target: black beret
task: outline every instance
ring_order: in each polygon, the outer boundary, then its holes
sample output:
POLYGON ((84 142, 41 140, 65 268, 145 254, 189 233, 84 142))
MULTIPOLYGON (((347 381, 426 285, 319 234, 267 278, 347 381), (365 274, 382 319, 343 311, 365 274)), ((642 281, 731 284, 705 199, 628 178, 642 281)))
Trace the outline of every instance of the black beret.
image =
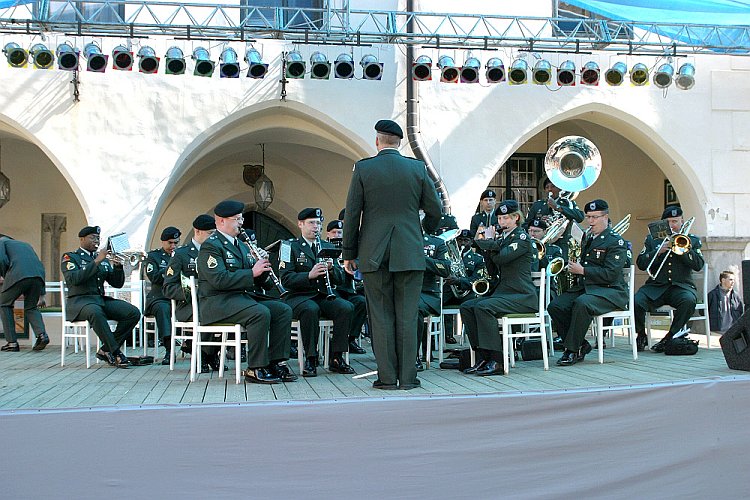
POLYGON ((674 205, 665 207, 663 214, 662 214, 661 218, 663 220, 669 218, 682 216, 683 214, 681 207, 674 205))
POLYGON ((215 214, 220 217, 227 218, 240 214, 244 211, 244 203, 234 200, 225 200, 216 205, 214 209, 215 214))
POLYGON ((497 198, 496 193, 495 191, 491 189, 486 189, 488 190, 483 191, 481 195, 480 200, 486 198, 497 198))
POLYGON ((462 229, 459 234, 458 237, 459 238, 467 238, 472 239, 473 237, 469 229, 462 229))
POLYGON ((519 206, 516 200, 509 199, 503 201, 499 203, 495 210, 496 215, 502 215, 508 214, 519 211, 519 206))
POLYGON ((201 214, 194 219, 192 226, 195 229, 202 230, 204 231, 214 229, 216 228, 215 221, 214 217, 207 214, 201 214))
POLYGON ((609 209, 607 202, 601 199, 596 199, 586 204, 584 208, 584 212, 587 213, 591 211, 603 211, 609 209))
POLYGON ((396 136, 403 140, 403 132, 400 126, 395 122, 391 120, 379 120, 375 125, 375 130, 379 132, 396 136))
POLYGON ((99 226, 86 226, 79 231, 78 236, 79 237, 85 237, 92 234, 100 234, 101 231, 99 226))
POLYGON ((319 218, 323 220, 322 210, 319 208, 306 208, 298 213, 298 219, 300 221, 312 218, 319 218))
POLYGON ((343 209, 339 212, 338 216, 338 220, 339 220, 343 221, 345 216, 345 209, 343 209))
POLYGON ((443 214, 438 224, 438 229, 447 230, 458 229, 458 225, 455 217, 451 214, 443 214))
POLYGON ((180 239, 181 233, 179 229, 175 227, 169 226, 162 231, 160 238, 161 241, 166 241, 174 239, 180 239))
POLYGON ((330 231, 334 229, 342 229, 343 227, 343 222, 340 220, 333 220, 329 222, 327 226, 326 231, 330 231))
POLYGON ((536 227, 545 230, 549 227, 548 226, 543 220, 539 219, 534 219, 529 223, 529 227, 536 227))

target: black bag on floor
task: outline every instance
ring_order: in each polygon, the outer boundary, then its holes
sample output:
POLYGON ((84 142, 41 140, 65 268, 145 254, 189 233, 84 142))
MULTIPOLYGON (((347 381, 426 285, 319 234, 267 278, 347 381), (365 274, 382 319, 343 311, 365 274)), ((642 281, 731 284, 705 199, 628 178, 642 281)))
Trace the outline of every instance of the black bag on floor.
POLYGON ((153 356, 130 356, 127 358, 131 366, 140 366, 149 365, 153 364, 154 360, 153 356))
POLYGON ((470 367, 471 363, 470 359, 471 353, 471 349, 452 349, 449 357, 439 364, 441 369, 454 369, 463 370, 470 367))
POLYGON ((680 337, 676 338, 672 338, 665 342, 664 349, 664 355, 695 355, 698 351, 698 342, 685 337, 680 337))
POLYGON ((521 353, 521 357, 523 361, 538 360, 543 359, 542 346, 541 340, 538 338, 533 338, 531 339, 523 339, 520 349, 521 353))

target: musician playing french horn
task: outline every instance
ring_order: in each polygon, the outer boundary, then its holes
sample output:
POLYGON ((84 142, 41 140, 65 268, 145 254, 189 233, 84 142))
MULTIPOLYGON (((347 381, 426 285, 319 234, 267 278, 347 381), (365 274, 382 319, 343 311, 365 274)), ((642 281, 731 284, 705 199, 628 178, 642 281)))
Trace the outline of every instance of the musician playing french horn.
POLYGON ((477 361, 475 365, 465 370, 464 373, 482 376, 503 374, 503 355, 502 338, 498 333, 497 319, 510 313, 527 313, 535 311, 538 305, 538 294, 531 277, 532 266, 536 257, 536 252, 531 239, 521 226, 523 217, 516 200, 506 200, 497 205, 496 211, 499 231, 496 235, 495 226, 489 226, 485 229, 484 239, 478 238, 474 240, 484 257, 489 269, 497 268, 499 275, 499 282, 491 296, 482 296, 463 303, 460 308, 461 317, 477 361))
POLYGON ((684 224, 682 209, 678 206, 667 206, 660 219, 667 221, 672 234, 663 239, 655 239, 650 233, 646 238, 643 249, 638 256, 636 262, 639 269, 649 272, 649 278, 634 296, 636 332, 638 332, 637 343, 639 350, 644 350, 647 343, 645 331, 645 314, 664 305, 675 307, 673 320, 665 337, 651 347, 654 352, 663 352, 665 343, 670 339, 680 334, 694 311, 697 300, 697 291, 692 276, 692 271, 701 271, 705 263, 701 250, 701 240, 689 232, 688 224, 684 224), (675 235, 681 235, 677 240, 675 235))
POLYGON ((536 220, 540 220, 549 226, 556 217, 563 217, 571 221, 563 233, 556 242, 562 252, 562 256, 566 261, 568 258, 568 246, 573 222, 581 223, 584 219, 584 213, 579 209, 574 200, 568 197, 560 195, 561 189, 554 184, 549 178, 545 178, 543 188, 547 198, 534 202, 528 212, 524 227, 528 229, 531 221, 536 220))
MULTIPOLYGON (((489 276, 487 272, 483 257, 472 248, 473 236, 469 229, 462 229, 456 238, 455 242, 463 267, 463 277, 452 274, 446 279, 443 291, 443 306, 457 306, 478 296, 473 290, 473 285, 479 280, 488 280, 489 276)), ((446 318, 445 327, 445 341, 448 345, 457 343, 453 333, 454 329, 453 315, 446 318)))
MULTIPOLYGON (((544 242, 542 248, 537 248, 538 265, 535 271, 540 271, 546 269, 553 260, 560 258, 564 259, 561 248, 557 244, 549 242, 544 242)), ((540 219, 535 219, 527 222, 528 226, 528 234, 537 242, 543 242, 548 226, 544 220, 540 219)), ((553 297, 558 294, 558 288, 557 281, 553 279, 549 283, 553 297)))
POLYGON ((303 377, 317 377, 318 340, 320 331, 318 322, 322 316, 333 321, 333 336, 331 347, 333 354, 329 364, 330 371, 343 374, 351 374, 355 372, 345 360, 344 354, 348 349, 354 314, 354 307, 352 303, 339 297, 333 290, 333 286, 343 286, 345 282, 345 272, 335 259, 319 259, 322 250, 336 250, 333 244, 320 240, 323 221, 323 214, 321 208, 305 208, 298 213, 299 238, 282 242, 279 257, 279 268, 281 283, 291 293, 283 299, 293 310, 293 318, 300 321, 302 341, 306 358, 304 364, 303 377))

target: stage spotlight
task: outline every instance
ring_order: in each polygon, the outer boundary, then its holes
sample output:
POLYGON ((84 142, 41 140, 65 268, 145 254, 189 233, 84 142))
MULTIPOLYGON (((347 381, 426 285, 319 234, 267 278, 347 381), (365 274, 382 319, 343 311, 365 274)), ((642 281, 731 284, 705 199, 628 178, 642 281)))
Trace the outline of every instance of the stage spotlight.
POLYGON ((621 62, 617 62, 609 69, 605 73, 605 81, 611 86, 618 86, 622 84, 624 80, 625 74, 627 71, 627 67, 625 63, 621 62))
POLYGON ((179 75, 184 74, 186 67, 183 51, 179 47, 173 46, 167 50, 165 57, 165 74, 170 74, 179 75))
POLYGON ((145 46, 140 48, 137 54, 140 59, 139 62, 139 70, 141 73, 152 74, 157 73, 160 60, 157 56, 153 48, 148 46, 145 46))
POLYGON ((380 62, 376 56, 371 54, 367 54, 362 57, 360 64, 363 69, 363 78, 366 80, 381 80, 383 71, 384 64, 380 62))
POLYGON ((574 61, 567 60, 561 63, 557 71, 557 82, 559 86, 575 86, 575 74, 576 70, 574 61))
POLYGON ((89 42, 84 48, 84 54, 87 60, 87 71, 105 73, 109 55, 102 54, 100 47, 94 42, 89 42))
POLYGON ((113 69, 121 71, 131 71, 133 64, 133 53, 126 47, 122 45, 118 45, 118 46, 114 48, 112 52, 113 62, 113 69))
POLYGON ((540 85, 549 85, 551 81, 552 75, 552 67, 550 62, 544 59, 537 61, 532 72, 532 80, 535 84, 540 85))
POLYGON ((208 50, 200 46, 193 50, 193 54, 192 57, 195 61, 194 76, 211 77, 215 68, 215 62, 210 60, 210 54, 208 50))
POLYGON ((523 84, 527 83, 528 75, 528 63, 523 59, 517 59, 510 65, 509 78, 509 84, 516 85, 523 84))
POLYGON ((350 54, 342 53, 336 59, 334 63, 334 74, 335 78, 340 79, 351 79, 354 74, 354 63, 353 58, 350 54))
POLYGON ((79 60, 79 53, 75 48, 68 43, 63 43, 58 45, 56 51, 58 63, 58 69, 68 71, 73 71, 78 68, 79 60))
POLYGON ((498 58, 492 58, 487 61, 486 66, 486 78, 489 83, 496 83, 500 82, 505 81, 505 69, 502 60, 498 58))
POLYGON ((14 42, 10 42, 5 45, 3 51, 5 54, 8 62, 10 66, 20 68, 26 66, 28 59, 28 54, 25 49, 21 48, 18 44, 14 42))
POLYGON ((479 83, 479 72, 481 67, 481 63, 478 58, 470 57, 465 60, 464 64, 461 69, 460 74, 460 81, 463 83, 479 83))
POLYGON ((52 67, 54 62, 54 55, 44 44, 38 43, 31 46, 30 53, 34 66, 39 69, 48 69, 52 67))
POLYGON ((306 64, 301 55, 300 52, 295 50, 290 52, 286 56, 286 66, 285 77, 287 78, 298 79, 303 78, 306 70, 306 64))
POLYGON ((665 63, 660 66, 655 73, 653 77, 653 82, 657 87, 661 88, 665 88, 669 86, 673 81, 674 69, 671 64, 665 63))
POLYGON ((600 76, 600 70, 599 66, 596 62, 590 61, 583 66, 581 74, 581 85, 587 85, 596 86, 599 84, 600 76))
POLYGON ((675 82, 675 84, 679 89, 684 90, 689 90, 694 86, 695 82, 695 67, 689 63, 685 63, 679 68, 675 82))
POLYGON ((638 86, 642 86, 648 84, 648 69, 646 65, 642 63, 637 63, 631 68, 630 73, 630 80, 633 85, 638 86))
POLYGON ((452 57, 445 55, 439 57, 437 65, 441 72, 441 77, 440 81, 446 83, 457 83, 459 78, 459 70, 456 66, 454 59, 452 57))
POLYGON ((240 70, 238 56, 235 50, 231 47, 227 47, 220 53, 220 78, 239 78, 239 74, 240 70))
POLYGON ((432 59, 428 56, 422 55, 424 56, 419 56, 413 64, 412 69, 412 76, 413 80, 418 81, 427 81, 432 79, 431 77, 432 59))
POLYGON ((254 48, 249 48, 246 52, 244 61, 248 63, 249 67, 247 77, 255 79, 263 79, 268 70, 268 64, 262 62, 262 58, 258 50, 254 48))
POLYGON ((321 52, 317 51, 310 56, 311 70, 311 79, 329 79, 331 70, 331 65, 327 58, 327 56, 321 52))

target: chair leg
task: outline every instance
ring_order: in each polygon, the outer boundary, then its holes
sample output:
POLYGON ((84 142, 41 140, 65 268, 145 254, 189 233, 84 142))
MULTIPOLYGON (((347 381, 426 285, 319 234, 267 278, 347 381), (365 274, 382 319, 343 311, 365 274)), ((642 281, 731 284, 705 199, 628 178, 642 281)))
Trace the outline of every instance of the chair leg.
POLYGON ((595 333, 597 337, 598 359, 600 364, 603 364, 603 338, 604 334, 603 329, 603 318, 599 315, 596 320, 597 321, 596 326, 597 330, 595 333))
POLYGON ((88 324, 85 328, 85 345, 86 359, 87 369, 90 368, 91 363, 90 362, 90 327, 88 324))
POLYGON ((508 330, 508 325, 503 317, 502 324, 502 330, 500 333, 502 337, 503 345, 503 372, 506 376, 509 371, 509 359, 512 360, 512 355, 510 351, 511 347, 510 346, 511 342, 507 334, 508 330))
POLYGON ((634 316, 632 315, 627 318, 628 324, 628 332, 630 340, 633 356, 633 360, 637 361, 638 357, 637 346, 636 333, 635 331, 634 316))
POLYGON ((647 311, 645 318, 645 320, 647 339, 647 346, 650 350, 652 344, 651 318, 650 315, 647 311))
POLYGON ((241 359, 241 344, 242 346, 241 337, 241 333, 237 327, 234 333, 235 337, 235 363, 234 361, 235 368, 235 372, 236 384, 240 384, 241 380, 240 375, 242 362, 241 359))

